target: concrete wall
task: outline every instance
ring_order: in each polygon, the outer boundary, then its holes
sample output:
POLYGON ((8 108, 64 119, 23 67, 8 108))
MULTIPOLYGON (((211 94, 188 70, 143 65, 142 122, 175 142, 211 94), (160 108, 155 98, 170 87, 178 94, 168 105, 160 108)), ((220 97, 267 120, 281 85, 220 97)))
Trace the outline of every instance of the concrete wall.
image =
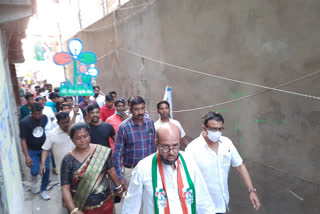
POLYGON ((1 30, 0 31, 0 95, 1 99, 0 106, 0 191, 0 213, 7 214, 18 214, 23 213, 23 204, 24 196, 23 192, 19 161, 18 148, 20 144, 17 117, 17 106, 15 101, 9 68, 7 50, 7 46, 1 30))
MULTIPOLYGON (((266 86, 275 87, 320 70, 320 28, 318 27, 320 18, 320 0, 196 0, 156 0, 151 4, 124 10, 119 10, 91 26, 76 36, 84 41, 84 49, 95 52, 99 58, 117 47, 124 48, 100 59, 97 63, 100 73, 97 82, 105 93, 115 89, 120 96, 126 98, 130 95, 140 95, 146 98, 149 111, 156 120, 155 105, 163 96, 165 85, 173 87, 173 110, 189 109, 233 101, 216 107, 199 110, 174 113, 174 118, 180 120, 189 138, 196 138, 201 130, 201 116, 211 109, 219 110, 225 118, 225 135, 231 138, 245 160, 263 205, 260 213, 288 213, 292 214, 311 213, 320 213, 320 160, 320 148, 319 143, 320 119, 319 100, 275 91, 267 91, 262 88, 194 73, 141 58, 124 51, 124 49, 161 61, 215 75, 266 86), (250 96, 239 101, 235 99, 250 96)), ((251 207, 245 187, 233 170, 230 176, 231 208, 234 213, 255 213, 251 207)), ((320 78, 319 74, 292 83, 280 89, 319 96, 320 78)), ((146 1, 133 1, 123 6, 128 8, 146 1)))

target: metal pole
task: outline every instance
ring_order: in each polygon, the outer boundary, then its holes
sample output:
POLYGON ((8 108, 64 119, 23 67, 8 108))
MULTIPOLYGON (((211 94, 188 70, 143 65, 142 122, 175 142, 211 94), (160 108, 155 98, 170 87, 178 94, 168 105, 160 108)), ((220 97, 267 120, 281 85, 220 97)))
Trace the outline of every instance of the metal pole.
POLYGON ((105 9, 104 0, 101 0, 102 5, 101 3, 102 6, 103 18, 106 14, 105 9))
POLYGON ((78 17, 80 28, 80 30, 82 30, 82 26, 81 17, 81 13, 80 4, 80 0, 78 0, 78 10, 79 8, 78 13, 78 17))

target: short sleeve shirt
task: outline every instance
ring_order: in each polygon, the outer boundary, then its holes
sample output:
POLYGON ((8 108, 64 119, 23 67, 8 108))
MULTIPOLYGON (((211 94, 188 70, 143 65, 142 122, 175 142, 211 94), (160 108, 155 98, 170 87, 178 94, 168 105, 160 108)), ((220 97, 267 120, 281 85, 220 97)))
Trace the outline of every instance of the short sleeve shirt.
POLYGON ((20 107, 20 116, 19 120, 21 121, 23 119, 27 116, 29 116, 31 112, 29 108, 28 109, 27 105, 24 105, 20 107))
POLYGON ((115 108, 113 105, 112 109, 110 109, 107 107, 105 106, 107 105, 103 105, 100 110, 101 114, 100 115, 100 119, 103 121, 105 121, 111 116, 115 113, 115 108))
POLYGON ((22 139, 26 139, 26 142, 29 150, 40 150, 46 139, 45 128, 46 125, 48 120, 46 115, 42 115, 40 119, 41 120, 34 120, 29 116, 28 116, 21 121, 20 121, 19 125, 20 129, 20 138, 22 139))
MULTIPOLYGON (((172 119, 170 119, 170 123, 172 123, 178 127, 180 131, 181 138, 183 138, 186 134, 184 130, 179 121, 172 119)), ((161 120, 160 118, 159 120, 154 123, 155 128, 156 130, 160 128, 162 124, 164 124, 161 120)))
POLYGON ((96 96, 96 100, 93 96, 90 96, 90 100, 95 100, 99 106, 101 108, 105 103, 105 97, 103 95, 99 94, 97 98, 96 96))
POLYGON ((91 138, 91 143, 96 144, 102 145, 110 148, 109 138, 114 136, 115 134, 113 127, 109 124, 104 122, 101 122, 101 124, 97 126, 90 124, 89 125, 89 131, 91 138))
MULTIPOLYGON (((70 185, 72 184, 73 174, 80 168, 83 163, 80 162, 69 153, 63 159, 61 166, 60 179, 61 177, 61 186, 66 185, 70 185)), ((85 206, 95 206, 100 204, 100 202, 110 195, 111 190, 110 186, 107 181, 107 183, 105 187, 104 185, 104 190, 101 191, 103 192, 95 193, 95 191, 89 195, 87 200, 85 206)), ((104 165, 102 171, 106 171, 112 168, 113 166, 111 155, 111 151, 104 165)), ((74 189, 78 189, 77 188, 79 184, 79 183, 75 184, 74 189)), ((76 191, 71 191, 72 198, 74 196, 75 192, 76 191)))
POLYGON ((47 151, 51 149, 53 151, 56 163, 57 168, 57 172, 61 173, 60 172, 60 167, 63 159, 65 155, 73 150, 75 146, 71 139, 69 135, 65 132, 58 126, 49 132, 49 133, 44 144, 43 143, 42 149, 47 150, 47 151))
POLYGON ((210 194, 211 198, 215 205, 217 213, 225 213, 228 206, 229 199, 228 182, 228 177, 230 166, 237 167, 241 165, 243 161, 239 154, 237 150, 230 139, 226 137, 221 136, 218 149, 218 154, 211 149, 209 147, 202 135, 201 135, 190 143, 186 148, 186 152, 192 155, 200 170, 207 185, 208 190, 210 194))

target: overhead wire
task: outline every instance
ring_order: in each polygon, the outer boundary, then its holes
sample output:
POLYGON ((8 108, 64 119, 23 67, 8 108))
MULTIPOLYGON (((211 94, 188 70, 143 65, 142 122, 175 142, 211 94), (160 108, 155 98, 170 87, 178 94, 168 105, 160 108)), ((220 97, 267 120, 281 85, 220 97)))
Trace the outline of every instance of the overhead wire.
MULTIPOLYGON (((152 58, 144 55, 133 52, 123 48, 118 48, 121 50, 130 54, 147 59, 147 60, 171 67, 178 68, 176 69, 188 71, 194 73, 212 77, 224 80, 238 83, 265 89, 276 91, 280 92, 294 95, 299 96, 320 100, 320 97, 301 93, 289 91, 287 90, 283 90, 276 87, 271 87, 257 84, 238 80, 220 76, 207 73, 198 71, 196 70, 172 64, 158 60, 152 58)), ((196 109, 189 109, 192 110, 197 110, 201 109, 215 106, 216 105, 211 105, 211 106, 195 108, 196 109)), ((319 71, 309 75, 314 75, 320 73, 320 71, 319 71)), ((228 101, 223 103, 221 104, 224 104, 229 103, 233 101, 228 101)), ((185 110, 181 110, 180 112, 184 111, 185 110)))
MULTIPOLYGON (((265 89, 264 91, 250 95, 211 105, 195 108, 190 109, 178 110, 172 111, 176 113, 192 111, 215 107, 231 103, 236 102, 265 93, 271 91, 275 91, 304 97, 309 98, 320 100, 320 97, 279 89, 280 88, 284 87, 307 78, 314 76, 320 73, 320 71, 314 72, 310 74, 305 75, 296 79, 279 85, 275 87, 270 87, 252 83, 238 80, 220 76, 206 73, 176 65, 165 62, 158 60, 127 50, 123 48, 118 49, 130 54, 161 64, 190 72, 208 76, 224 80, 238 83, 265 89)), ((304 177, 295 175, 290 175, 289 172, 273 166, 264 162, 261 162, 244 158, 250 161, 259 164, 272 169, 309 182, 316 184, 320 184, 320 181, 316 181, 309 178, 304 177)), ((99 28, 84 30, 82 31, 94 31, 107 29, 113 27, 116 31, 116 26, 120 24, 124 21, 137 14, 143 10, 139 10, 139 11, 124 18, 119 20, 118 23, 115 23, 115 19, 112 24, 99 28)), ((124 10, 136 8, 140 7, 144 7, 144 9, 148 6, 152 5, 154 3, 159 0, 153 0, 155 1, 150 1, 143 4, 125 8, 118 8, 115 10, 124 10), (149 4, 147 3, 152 2, 149 4)), ((110 52, 99 57, 98 60, 111 54, 119 50, 117 49, 110 51, 110 52)), ((140 66, 139 71, 143 70, 143 65, 140 66)), ((113 68, 113 62, 112 65, 113 68)))

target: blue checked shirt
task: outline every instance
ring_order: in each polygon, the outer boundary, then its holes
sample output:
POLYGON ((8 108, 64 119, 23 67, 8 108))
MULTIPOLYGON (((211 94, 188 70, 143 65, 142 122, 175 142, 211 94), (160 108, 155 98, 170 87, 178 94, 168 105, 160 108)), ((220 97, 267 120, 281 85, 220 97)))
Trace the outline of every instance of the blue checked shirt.
POLYGON ((132 116, 121 123, 117 131, 113 155, 115 168, 120 180, 123 176, 121 169, 121 160, 124 165, 135 166, 138 162, 156 151, 155 138, 155 130, 153 121, 148 117, 144 117, 144 121, 142 127, 132 121, 132 116))

